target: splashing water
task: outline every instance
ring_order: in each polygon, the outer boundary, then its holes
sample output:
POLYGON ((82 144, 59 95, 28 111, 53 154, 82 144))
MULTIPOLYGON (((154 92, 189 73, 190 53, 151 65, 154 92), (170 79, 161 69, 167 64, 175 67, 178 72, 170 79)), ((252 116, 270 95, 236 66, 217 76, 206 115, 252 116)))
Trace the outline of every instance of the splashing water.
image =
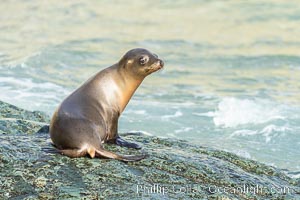
POLYGON ((264 100, 253 100, 243 99, 229 98, 225 98, 218 104, 218 110, 209 114, 213 115, 213 120, 216 126, 231 127, 235 127, 239 125, 254 124, 260 124, 268 122, 273 120, 280 119, 285 119, 285 117, 281 115, 280 110, 274 106, 272 102, 264 100))

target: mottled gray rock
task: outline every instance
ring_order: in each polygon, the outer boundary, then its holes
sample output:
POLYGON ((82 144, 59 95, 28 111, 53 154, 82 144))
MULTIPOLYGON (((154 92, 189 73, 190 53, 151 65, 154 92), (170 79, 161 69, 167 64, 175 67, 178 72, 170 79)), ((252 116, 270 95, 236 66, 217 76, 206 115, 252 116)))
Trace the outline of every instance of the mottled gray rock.
MULTIPOLYGON (((135 134, 130 134, 123 136, 128 140, 137 141, 144 145, 144 151, 148 153, 149 157, 139 162, 127 163, 114 160, 82 158, 72 159, 59 154, 47 153, 46 149, 53 149, 50 143, 49 135, 45 133, 31 134, 38 130, 45 122, 49 122, 49 118, 40 112, 29 112, 4 103, 0 102, 0 132, 0 188, 0 199, 300 199, 300 181, 287 176, 278 169, 225 152, 190 144, 186 141, 166 139, 135 134)), ((141 152, 125 148, 121 148, 114 145, 105 145, 106 149, 123 154, 136 154, 141 152)))
POLYGON ((33 112, 27 111, 23 109, 17 107, 0 101, 0 134, 8 134, 6 133, 13 134, 23 133, 30 134, 35 133, 41 126, 46 124, 46 122, 49 122, 49 117, 42 113, 37 111, 33 112))

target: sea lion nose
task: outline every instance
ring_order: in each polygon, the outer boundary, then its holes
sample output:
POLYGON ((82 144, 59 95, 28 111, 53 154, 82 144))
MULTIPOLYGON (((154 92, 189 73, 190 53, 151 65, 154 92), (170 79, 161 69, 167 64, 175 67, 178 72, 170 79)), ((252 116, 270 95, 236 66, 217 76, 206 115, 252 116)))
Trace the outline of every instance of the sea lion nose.
POLYGON ((159 60, 161 67, 165 66, 164 65, 164 62, 161 60, 159 60))

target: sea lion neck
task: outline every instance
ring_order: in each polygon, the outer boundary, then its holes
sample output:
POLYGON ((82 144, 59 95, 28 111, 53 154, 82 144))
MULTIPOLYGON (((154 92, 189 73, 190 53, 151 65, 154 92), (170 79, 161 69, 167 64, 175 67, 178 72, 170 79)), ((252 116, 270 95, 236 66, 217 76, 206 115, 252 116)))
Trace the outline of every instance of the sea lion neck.
POLYGON ((126 106, 136 90, 142 82, 143 81, 145 77, 139 76, 137 76, 131 73, 130 72, 129 70, 117 64, 116 63, 113 67, 115 68, 117 75, 115 76, 115 80, 121 88, 120 89, 120 113, 124 110, 126 106))

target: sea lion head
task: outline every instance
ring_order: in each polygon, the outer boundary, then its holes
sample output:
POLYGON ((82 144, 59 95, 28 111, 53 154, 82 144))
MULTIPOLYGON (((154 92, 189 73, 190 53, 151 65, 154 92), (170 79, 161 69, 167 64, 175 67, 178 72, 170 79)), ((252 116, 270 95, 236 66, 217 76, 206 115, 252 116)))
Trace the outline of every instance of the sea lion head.
POLYGON ((123 67, 135 76, 141 77, 145 77, 150 74, 159 70, 163 68, 164 64, 162 60, 158 58, 158 56, 145 49, 140 48, 136 48, 129 51, 125 54, 119 62, 119 66, 123 67))

